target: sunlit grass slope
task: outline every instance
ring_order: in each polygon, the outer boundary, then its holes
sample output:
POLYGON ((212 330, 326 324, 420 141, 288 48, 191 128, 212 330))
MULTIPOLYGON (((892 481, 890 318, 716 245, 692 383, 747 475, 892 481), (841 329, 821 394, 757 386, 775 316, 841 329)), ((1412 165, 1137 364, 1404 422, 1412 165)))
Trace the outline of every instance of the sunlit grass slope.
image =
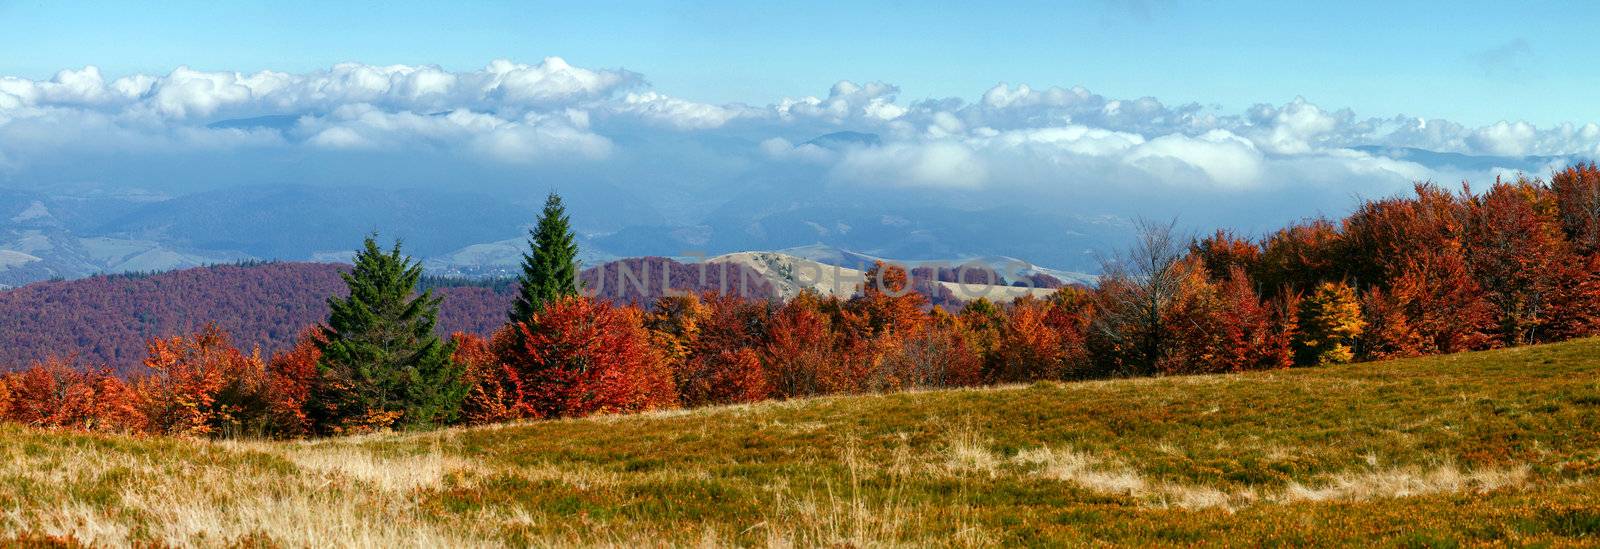
POLYGON ((1548 346, 1341 367, 1234 375, 1115 381, 852 397, 447 431, 300 442, 208 442, 64 434, 0 427, 0 532, 5 538, 92 544, 263 545, 834 545, 1285 544, 1436 546, 1486 544, 1600 545, 1600 340, 1548 346))

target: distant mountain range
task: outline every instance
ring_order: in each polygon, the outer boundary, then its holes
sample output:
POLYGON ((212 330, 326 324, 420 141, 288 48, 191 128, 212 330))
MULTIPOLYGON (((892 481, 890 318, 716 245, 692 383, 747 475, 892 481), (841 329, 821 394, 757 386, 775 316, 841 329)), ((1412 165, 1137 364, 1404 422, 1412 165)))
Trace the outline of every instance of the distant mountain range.
MULTIPOLYGON (((15 286, 47 279, 73 279, 98 274, 160 271, 249 260, 345 261, 363 237, 377 231, 382 239, 401 238, 408 253, 423 259, 430 273, 469 276, 511 275, 526 249, 526 231, 539 212, 534 204, 504 201, 490 195, 430 190, 341 189, 289 185, 236 188, 175 197, 141 194, 90 196, 54 195, 23 191, 0 191, 0 285, 15 286)), ((770 203, 752 211, 730 205, 698 226, 673 226, 644 210, 629 215, 626 204, 610 209, 605 216, 630 216, 641 224, 609 231, 587 231, 580 235, 581 258, 588 264, 636 256, 707 256, 738 251, 799 249, 825 263, 887 257, 957 262, 990 257, 977 251, 999 249, 1009 256, 1048 258, 1089 271, 1095 246, 1128 230, 1120 220, 1057 219, 1038 214, 971 211, 927 207, 913 210, 864 204, 794 203, 779 208, 770 203)), ((570 199, 574 218, 608 206, 570 199)))
MULTIPOLYGON (((197 191, 147 191, 109 183, 28 189, 0 189, 0 287, 110 273, 162 271, 245 260, 344 261, 368 233, 403 240, 407 252, 423 260, 430 273, 464 276, 511 275, 524 250, 527 229, 535 220, 547 189, 536 182, 497 182, 466 186, 447 183, 454 174, 439 174, 444 183, 423 189, 311 184, 254 184, 197 191)), ((797 174, 794 179, 751 179, 731 188, 696 188, 693 197, 716 196, 708 202, 649 183, 647 172, 637 181, 590 181, 560 190, 578 231, 582 258, 588 265, 626 257, 660 256, 690 259, 739 252, 774 251, 830 264, 858 266, 865 259, 894 258, 918 262, 1022 263, 1062 280, 1083 281, 1099 270, 1101 258, 1126 243, 1133 233, 1131 220, 1114 215, 1092 215, 1093 203, 1055 211, 1050 204, 1029 205, 1025 196, 993 201, 980 193, 945 193, 939 198, 887 189, 837 189, 797 174)), ((1565 157, 1476 156, 1405 148, 1355 147, 1358 151, 1414 162, 1428 167, 1467 170, 1512 169, 1539 175, 1548 166, 1573 161, 1565 157)), ((802 143, 832 150, 877 146, 881 138, 871 133, 839 132, 817 136, 802 143)), ((218 121, 212 126, 287 131, 296 123, 292 115, 218 121)))
POLYGON ((1511 156, 1471 155, 1449 152, 1440 152, 1408 147, 1357 146, 1350 149, 1369 154, 1413 162, 1433 169, 1452 168, 1459 170, 1478 171, 1501 169, 1521 171, 1535 177, 1543 177, 1549 175, 1542 172, 1552 165, 1562 166, 1576 162, 1590 160, 1568 156, 1511 156))

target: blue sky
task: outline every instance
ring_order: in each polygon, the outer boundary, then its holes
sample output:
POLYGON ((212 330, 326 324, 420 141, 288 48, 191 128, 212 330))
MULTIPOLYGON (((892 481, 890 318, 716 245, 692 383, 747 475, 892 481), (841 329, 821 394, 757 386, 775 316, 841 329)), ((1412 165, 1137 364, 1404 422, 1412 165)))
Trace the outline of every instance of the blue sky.
POLYGON ((1300 96, 1328 108, 1351 108, 1365 116, 1415 115, 1480 126, 1502 120, 1524 120, 1539 125, 1600 120, 1600 71, 1586 70, 1600 54, 1600 43, 1582 32, 1600 11, 1594 3, 1457 2, 1448 7, 1427 3, 1353 2, 954 2, 933 8, 917 2, 810 2, 802 4, 735 2, 482 2, 478 3, 162 2, 156 8, 147 3, 0 1, 0 74, 43 80, 64 68, 96 65, 110 78, 133 73, 164 74, 181 64, 204 70, 304 72, 348 61, 370 64, 437 64, 448 70, 476 70, 497 57, 530 62, 552 55, 589 68, 623 68, 640 73, 660 92, 715 103, 767 104, 781 97, 821 93, 838 80, 890 82, 900 87, 902 100, 974 96, 998 83, 1085 87, 1110 97, 1156 97, 1167 103, 1197 102, 1235 112, 1257 103, 1279 104, 1300 96))

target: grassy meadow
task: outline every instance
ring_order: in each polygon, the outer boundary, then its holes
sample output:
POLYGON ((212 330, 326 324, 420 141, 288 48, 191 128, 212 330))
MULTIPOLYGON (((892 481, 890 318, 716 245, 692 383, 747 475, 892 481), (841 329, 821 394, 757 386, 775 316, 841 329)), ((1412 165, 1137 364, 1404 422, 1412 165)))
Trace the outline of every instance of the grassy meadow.
POLYGON ((603 545, 650 546, 1144 545, 1600 546, 1600 339, 1543 346, 1337 367, 1226 375, 1086 382, 832 398, 439 431, 291 442, 186 440, 58 433, 0 425, 0 540, 50 545, 357 546, 603 545))

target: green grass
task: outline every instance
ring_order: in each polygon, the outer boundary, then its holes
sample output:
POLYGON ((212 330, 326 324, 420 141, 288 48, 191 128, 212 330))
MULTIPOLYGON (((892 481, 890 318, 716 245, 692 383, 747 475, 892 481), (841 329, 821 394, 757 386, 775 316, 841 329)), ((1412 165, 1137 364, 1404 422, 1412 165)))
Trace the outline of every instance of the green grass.
POLYGON ((411 434, 393 434, 304 442, 212 442, 51 433, 0 426, 0 532, 16 540, 122 544, 281 545, 539 544, 544 545, 1046 545, 1106 543, 1176 545, 1336 545, 1432 547, 1483 545, 1600 545, 1600 339, 1554 345, 1370 364, 1234 375, 1130 380, 847 397, 411 434))

